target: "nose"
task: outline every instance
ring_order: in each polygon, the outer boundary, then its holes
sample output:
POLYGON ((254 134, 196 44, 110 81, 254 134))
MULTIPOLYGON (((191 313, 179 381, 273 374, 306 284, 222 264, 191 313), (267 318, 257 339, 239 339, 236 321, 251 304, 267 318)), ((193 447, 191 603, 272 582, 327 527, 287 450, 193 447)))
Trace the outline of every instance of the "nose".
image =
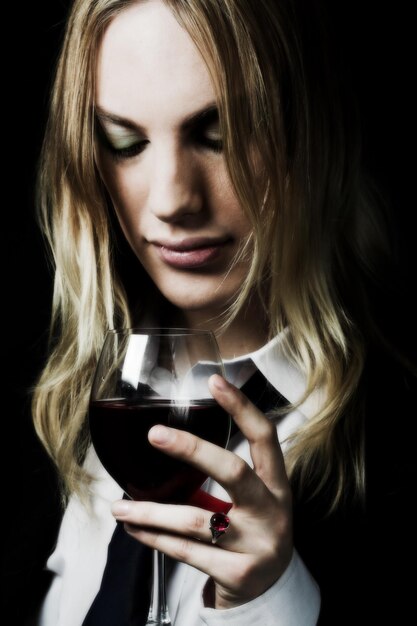
POLYGON ((184 148, 173 146, 155 150, 148 190, 148 209, 161 221, 175 223, 196 216, 201 212, 203 205, 202 187, 197 164, 192 155, 184 148))

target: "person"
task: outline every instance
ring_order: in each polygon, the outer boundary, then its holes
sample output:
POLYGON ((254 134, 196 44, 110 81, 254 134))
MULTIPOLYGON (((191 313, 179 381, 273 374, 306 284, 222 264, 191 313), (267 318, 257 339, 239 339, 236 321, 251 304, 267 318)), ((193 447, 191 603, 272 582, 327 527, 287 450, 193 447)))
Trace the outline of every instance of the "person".
POLYGON ((33 394, 33 417, 38 436, 57 469, 64 506, 61 517, 56 506, 56 489, 36 527, 37 556, 31 561, 32 597, 21 609, 34 624, 77 626, 86 623, 106 570, 107 550, 118 519, 134 542, 158 548, 172 559, 167 598, 174 623, 180 626, 254 624, 288 626, 366 623, 364 605, 374 612, 383 593, 385 614, 400 615, 404 590, 400 556, 408 536, 404 504, 407 500, 409 455, 397 458, 388 434, 393 410, 402 415, 404 434, 410 417, 407 404, 415 370, 410 357, 395 346, 375 312, 381 270, 390 251, 379 197, 362 169, 358 128, 346 110, 336 75, 332 71, 316 4, 292 0, 74 0, 55 78, 39 176, 39 202, 42 227, 51 248, 55 272, 50 354, 33 394), (86 418, 92 377, 107 328, 153 324, 214 330, 223 358, 232 365, 236 385, 218 377, 211 380, 212 395, 234 418, 238 429, 228 450, 215 449, 185 432, 157 427, 149 432, 150 444, 203 470, 225 489, 232 501, 229 530, 212 546, 209 525, 211 512, 197 506, 172 506, 123 500, 121 490, 100 465, 90 444, 86 418), (255 365, 288 404, 267 416, 240 391, 239 373, 246 364, 255 365), (373 511, 385 535, 383 555, 368 557, 365 483, 373 511), (397 393, 381 396, 389 381, 397 393), (369 588, 370 576, 379 590, 374 597, 369 588))

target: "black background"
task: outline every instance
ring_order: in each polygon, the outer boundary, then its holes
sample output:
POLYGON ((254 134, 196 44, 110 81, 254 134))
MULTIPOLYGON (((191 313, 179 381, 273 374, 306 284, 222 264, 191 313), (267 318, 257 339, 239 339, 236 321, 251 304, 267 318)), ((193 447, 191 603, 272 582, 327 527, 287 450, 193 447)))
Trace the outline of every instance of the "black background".
MULTIPOLYGON (((4 172, 3 185, 3 245, 6 288, 3 292, 4 331, 8 345, 7 368, 12 378, 5 393, 20 405, 26 405, 28 389, 39 369, 45 347, 51 295, 51 274, 34 217, 34 184, 38 155, 46 116, 49 87, 62 33, 63 24, 69 4, 68 0, 40 1, 15 6, 3 21, 4 32, 10 29, 11 41, 4 53, 3 97, 7 110, 4 120, 3 168, 4 172)), ((365 157, 369 168, 390 200, 395 220, 401 263, 411 285, 415 285, 414 202, 414 106, 411 95, 414 78, 412 58, 411 14, 397 3, 393 9, 389 3, 328 0, 332 27, 351 71, 352 87, 358 99, 363 120, 365 157)), ((21 414, 21 409, 9 416, 14 422, 21 414)))

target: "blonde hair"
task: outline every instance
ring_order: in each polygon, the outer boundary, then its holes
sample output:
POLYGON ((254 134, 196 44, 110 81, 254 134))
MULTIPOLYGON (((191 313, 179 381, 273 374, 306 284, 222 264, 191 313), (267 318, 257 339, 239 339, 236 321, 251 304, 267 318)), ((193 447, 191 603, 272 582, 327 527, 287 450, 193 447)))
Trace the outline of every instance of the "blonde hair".
MULTIPOLYGON (((326 66, 326 56, 320 49, 323 34, 317 31, 307 50, 300 33, 307 25, 289 0, 164 0, 200 50, 208 66, 217 93, 224 140, 224 151, 229 173, 241 203, 253 226, 251 267, 240 293, 227 312, 229 322, 240 311, 256 288, 260 293, 269 319, 271 336, 288 327, 285 346, 289 357, 305 371, 308 383, 306 397, 317 387, 325 388, 327 399, 320 411, 297 432, 287 458, 288 470, 318 492, 333 482, 332 507, 339 503, 349 488, 360 495, 364 487, 362 413, 354 399, 364 365, 365 341, 360 329, 366 317, 359 304, 355 311, 348 281, 355 280, 360 291, 362 274, 372 272, 372 246, 376 240, 382 251, 386 245, 375 214, 373 195, 360 176, 360 144, 344 122, 337 100, 338 93, 326 66), (259 156, 264 170, 254 181, 253 154, 259 156)), ((55 272, 50 356, 34 392, 33 411, 37 432, 57 466, 68 494, 89 481, 81 466, 89 442, 86 418, 91 378, 106 329, 129 324, 129 308, 126 293, 115 266, 107 200, 96 163, 94 151, 94 80, 96 53, 107 23, 134 0, 75 0, 70 16, 55 78, 39 176, 39 202, 41 223, 52 253, 55 272)))

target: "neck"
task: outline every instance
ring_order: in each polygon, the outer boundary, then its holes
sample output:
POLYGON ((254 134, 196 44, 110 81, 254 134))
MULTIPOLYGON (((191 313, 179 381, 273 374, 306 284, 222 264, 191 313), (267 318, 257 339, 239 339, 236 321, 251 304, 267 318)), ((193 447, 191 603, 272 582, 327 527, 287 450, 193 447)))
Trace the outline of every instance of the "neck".
POLYGON ((268 320, 259 298, 253 294, 250 302, 228 326, 225 330, 220 329, 224 309, 184 310, 177 309, 162 296, 158 290, 150 292, 151 296, 143 310, 147 311, 146 315, 140 314, 140 323, 152 326, 157 319, 161 326, 184 327, 199 330, 210 330, 215 334, 222 358, 227 359, 236 357, 253 352, 263 346, 268 341, 268 320))
POLYGON ((180 311, 179 318, 180 325, 197 330, 205 329, 210 330, 215 334, 222 358, 234 358, 254 351, 263 346, 266 342, 268 338, 268 325, 266 317, 259 303, 256 303, 254 298, 248 306, 229 324, 225 330, 220 330, 221 322, 219 321, 222 311, 210 311, 210 312, 198 310, 192 311, 180 311))

